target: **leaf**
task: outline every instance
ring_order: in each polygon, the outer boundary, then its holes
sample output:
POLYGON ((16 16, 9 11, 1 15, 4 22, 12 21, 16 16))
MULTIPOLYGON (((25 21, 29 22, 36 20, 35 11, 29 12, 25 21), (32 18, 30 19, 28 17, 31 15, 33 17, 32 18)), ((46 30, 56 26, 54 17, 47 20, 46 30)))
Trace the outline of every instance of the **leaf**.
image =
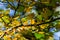
POLYGON ((51 0, 41 0, 41 2, 49 2, 51 0))
POLYGON ((25 18, 22 18, 21 20, 22 22, 26 22, 27 20, 26 16, 25 18))
POLYGON ((53 37, 49 37, 48 40, 54 40, 54 38, 53 37))
POLYGON ((59 12, 55 12, 54 15, 56 18, 59 14, 59 12))
POLYGON ((10 10, 7 10, 3 12, 6 14, 9 14, 10 10))
POLYGON ((36 39, 40 39, 40 38, 44 37, 44 34, 34 33, 34 37, 35 35, 36 39))
POLYGON ((11 25, 11 26, 15 26, 13 27, 20 25, 20 22, 16 20, 14 20, 11 25))
POLYGON ((56 29, 60 29, 60 24, 57 24, 56 27, 56 29))
POLYGON ((4 36, 4 38, 3 36, 4 40, 10 40, 12 39, 8 36, 4 36))
POLYGON ((39 28, 44 29, 50 25, 48 24, 44 24, 39 26, 41 27, 39 28))
POLYGON ((13 40, 17 40, 17 38, 13 38, 13 40))
POLYGON ((14 0, 8 0, 8 2, 14 2, 14 0))
POLYGON ((32 0, 26 0, 26 2, 30 2, 32 0))
POLYGON ((30 19, 34 18, 35 14, 34 13, 30 13, 28 14, 27 12, 27 18, 30 19))
POLYGON ((18 10, 18 12, 20 12, 24 11, 24 7, 22 6, 20 6, 18 10))
POLYGON ((2 22, 3 21, 0 17, 0 22, 2 22))
POLYGON ((41 13, 41 14, 45 20, 49 19, 50 16, 53 15, 51 10, 50 10, 47 8, 43 8, 43 13, 41 13))
POLYGON ((40 20, 42 20, 42 15, 37 15, 37 18, 40 20))
POLYGON ((0 36, 5 32, 1 31, 0 31, 0 36))
POLYGON ((9 23, 10 21, 9 22, 9 17, 7 16, 6 16, 2 17, 2 18, 5 23, 9 23))
POLYGON ((33 18, 31 21, 31 24, 35 24, 35 20, 33 18))

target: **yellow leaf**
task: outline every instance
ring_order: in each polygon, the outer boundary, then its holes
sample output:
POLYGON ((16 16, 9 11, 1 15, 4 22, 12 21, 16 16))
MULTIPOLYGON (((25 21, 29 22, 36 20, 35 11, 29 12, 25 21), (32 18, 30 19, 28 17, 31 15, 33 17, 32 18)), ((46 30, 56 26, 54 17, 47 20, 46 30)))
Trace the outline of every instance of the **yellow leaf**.
POLYGON ((15 34, 16 39, 17 38, 20 38, 21 37, 20 34, 16 33, 18 34, 15 34))
POLYGON ((29 5, 32 6, 37 2, 33 2, 29 5))
POLYGON ((4 40, 10 40, 12 39, 8 36, 4 36, 4 38, 3 36, 4 40))
POLYGON ((49 3, 51 1, 49 0, 41 0, 42 3, 49 3))
POLYGON ((23 22, 27 21, 27 18, 22 18, 21 21, 23 22))
POLYGON ((31 6, 27 8, 26 7, 24 11, 26 11, 26 13, 29 13, 32 8, 32 6, 31 6))
POLYGON ((5 23, 9 23, 10 22, 9 17, 10 16, 5 16, 1 18, 3 19, 5 23))
POLYGON ((26 0, 26 2, 30 2, 32 0, 26 0))
POLYGON ((8 14, 9 14, 10 10, 7 10, 3 13, 8 14))
POLYGON ((15 40, 17 40, 17 38, 12 39, 15 40))
POLYGON ((35 20, 31 20, 31 24, 35 24, 35 20))
POLYGON ((50 36, 49 36, 48 40, 54 40, 54 38, 50 36))
POLYGON ((16 20, 14 20, 11 25, 12 26, 16 26, 20 25, 20 22, 16 20))
POLYGON ((50 24, 42 24, 44 25, 40 25, 40 28, 44 29, 50 24))
POLYGON ((0 14, 0 17, 5 16, 2 14, 0 14))
POLYGON ((0 37, 3 33, 3 31, 0 31, 0 37))
POLYGON ((16 17, 15 16, 14 20, 18 19, 20 15, 16 17))
POLYGON ((0 17, 0 22, 2 22, 2 19, 0 17))
POLYGON ((27 21, 22 24, 24 25, 28 25, 28 22, 27 21))
POLYGON ((44 34, 44 32, 39 32, 40 34, 44 34))

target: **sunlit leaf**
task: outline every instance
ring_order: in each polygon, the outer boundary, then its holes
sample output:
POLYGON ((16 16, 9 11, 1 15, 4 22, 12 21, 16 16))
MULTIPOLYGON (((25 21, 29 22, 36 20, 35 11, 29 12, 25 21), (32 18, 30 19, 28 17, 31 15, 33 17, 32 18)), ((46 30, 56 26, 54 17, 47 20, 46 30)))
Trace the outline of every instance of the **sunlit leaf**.
POLYGON ((37 15, 37 18, 40 20, 42 20, 42 15, 37 15))
POLYGON ((1 18, 3 19, 5 23, 9 23, 10 21, 8 16, 5 16, 1 18))
POLYGON ((10 40, 12 39, 8 36, 4 36, 4 40, 10 40))
POLYGON ((44 36, 44 34, 34 33, 34 34, 37 40, 38 39, 45 37, 44 36))

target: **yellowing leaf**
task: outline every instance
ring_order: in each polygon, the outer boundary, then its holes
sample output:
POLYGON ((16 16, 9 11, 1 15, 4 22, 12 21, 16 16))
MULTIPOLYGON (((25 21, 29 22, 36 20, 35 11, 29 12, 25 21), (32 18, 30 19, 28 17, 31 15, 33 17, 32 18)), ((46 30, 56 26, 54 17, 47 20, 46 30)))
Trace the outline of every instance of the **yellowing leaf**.
POLYGON ((13 38, 13 40, 17 40, 17 38, 13 38))
POLYGON ((26 0, 26 2, 30 2, 32 0, 26 0))
POLYGON ((27 21, 27 18, 22 18, 21 21, 23 22, 27 21))
POLYGON ((3 31, 0 31, 0 37, 3 33, 3 31))
POLYGON ((26 13, 29 13, 32 8, 31 6, 27 8, 26 7, 24 11, 26 11, 26 13))
POLYGON ((28 22, 27 21, 22 24, 24 25, 28 25, 28 22))
POLYGON ((18 34, 15 34, 16 39, 17 38, 20 38, 21 37, 20 34, 16 33, 18 34))
POLYGON ((42 3, 49 3, 51 1, 49 0, 41 0, 42 3))
POLYGON ((0 22, 2 22, 2 19, 0 17, 0 22))
POLYGON ((14 0, 7 0, 10 2, 14 2, 14 0))
POLYGON ((18 19, 20 15, 16 17, 13 19, 16 20, 18 19))
POLYGON ((54 40, 53 37, 49 36, 48 40, 54 40))
POLYGON ((16 26, 20 25, 20 22, 16 20, 12 22, 11 26, 16 26))
POLYGON ((5 16, 2 14, 0 14, 0 17, 5 16))
POLYGON ((40 28, 44 29, 50 24, 42 24, 44 25, 40 25, 40 28))
POLYGON ((39 34, 44 34, 44 32, 39 32, 39 34))
POLYGON ((31 24, 35 24, 35 20, 31 20, 31 24))
POLYGON ((10 21, 8 16, 5 16, 1 18, 3 19, 5 23, 9 23, 10 21))
POLYGON ((3 36, 4 40, 10 40, 12 39, 8 36, 4 36, 4 38, 3 36))
POLYGON ((3 13, 5 14, 9 14, 10 10, 7 10, 3 13))
POLYGON ((36 3, 34 2, 33 2, 29 5, 32 6, 36 3))

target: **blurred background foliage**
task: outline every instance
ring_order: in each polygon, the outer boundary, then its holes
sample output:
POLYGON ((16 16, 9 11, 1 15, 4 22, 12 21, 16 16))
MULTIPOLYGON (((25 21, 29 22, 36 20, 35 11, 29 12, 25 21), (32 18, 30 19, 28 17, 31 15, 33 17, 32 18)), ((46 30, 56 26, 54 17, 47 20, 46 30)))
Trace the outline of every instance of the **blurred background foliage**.
POLYGON ((60 32, 60 19, 59 21, 60 17, 60 0, 0 0, 0 40, 59 40, 60 35, 58 38, 53 38, 56 37, 52 35, 56 35, 54 33, 58 32, 59 30, 60 32))

